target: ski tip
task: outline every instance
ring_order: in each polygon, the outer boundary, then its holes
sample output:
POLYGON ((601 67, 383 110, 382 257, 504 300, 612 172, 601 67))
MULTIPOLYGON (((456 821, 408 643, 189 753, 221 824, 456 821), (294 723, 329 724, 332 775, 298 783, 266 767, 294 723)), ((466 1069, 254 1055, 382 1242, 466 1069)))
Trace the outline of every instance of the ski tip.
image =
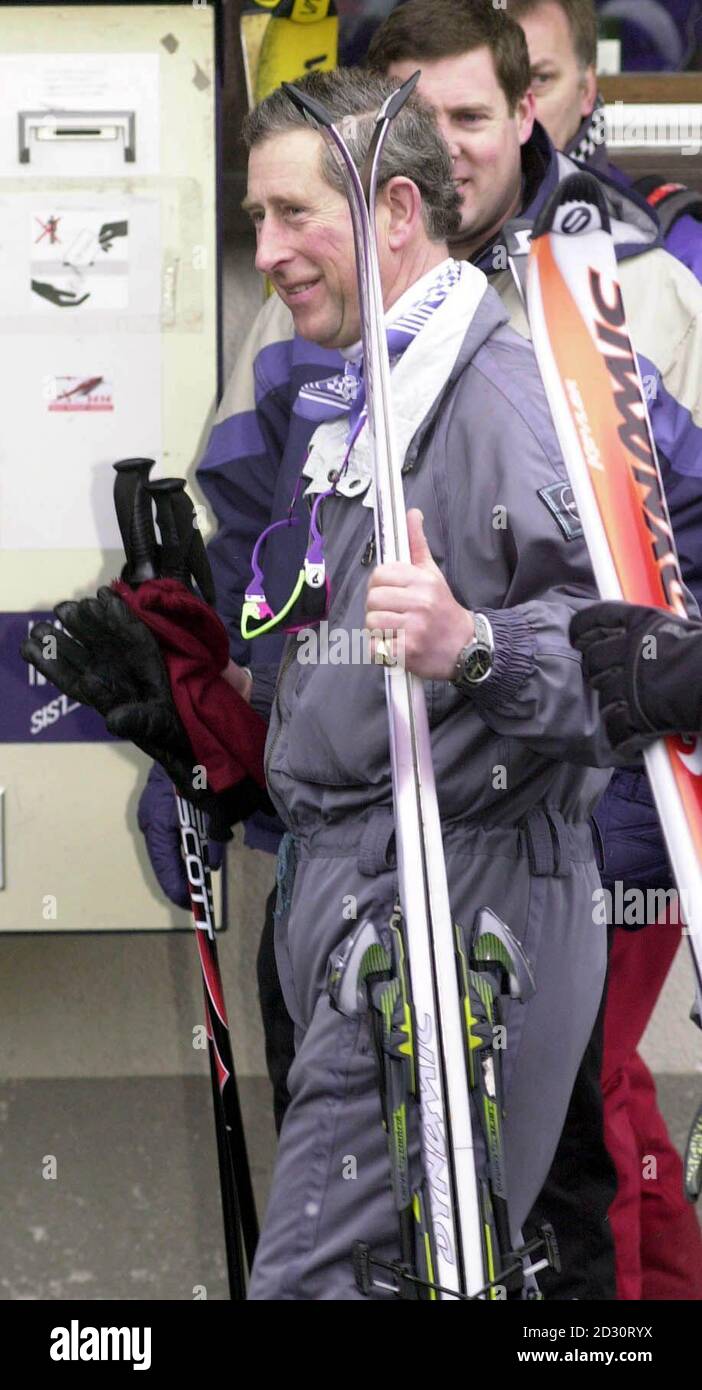
POLYGON ((328 128, 333 126, 334 121, 332 115, 321 102, 302 91, 292 83, 282 82, 281 87, 295 107, 307 117, 311 118, 321 126, 328 128))
POLYGON ((554 231, 573 236, 596 230, 611 231, 611 221, 603 188, 597 179, 583 170, 566 176, 559 184, 541 211, 534 224, 533 239, 554 231))
POLYGON ((402 84, 383 104, 377 118, 378 122, 385 119, 392 120, 400 111, 413 92, 421 75, 421 70, 418 69, 407 79, 402 84))

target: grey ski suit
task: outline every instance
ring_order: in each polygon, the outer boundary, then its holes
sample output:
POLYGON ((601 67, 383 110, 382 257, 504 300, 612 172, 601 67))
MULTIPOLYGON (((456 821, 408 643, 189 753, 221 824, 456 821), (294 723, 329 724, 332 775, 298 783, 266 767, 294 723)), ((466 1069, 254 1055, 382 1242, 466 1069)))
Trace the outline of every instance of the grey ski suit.
MULTIPOLYGON (((431 550, 460 603, 488 615, 496 641, 492 676, 467 699, 448 682, 425 682, 452 911, 467 926, 485 904, 506 921, 523 944, 536 975, 537 993, 527 1005, 508 1005, 505 1063, 507 1110, 505 1131, 512 1224, 517 1232, 544 1182, 558 1141, 574 1079, 598 1009, 605 971, 605 927, 593 922, 593 892, 600 886, 589 816, 608 779, 612 758, 567 631, 572 612, 597 595, 531 346, 510 329, 498 296, 486 287, 444 389, 410 442, 404 464, 406 504, 420 507, 431 550)), ((296 637, 290 637, 280 669, 254 667, 254 704, 271 715, 265 762, 270 793, 294 840, 281 874, 276 954, 287 1007, 296 1025, 297 1054, 289 1076, 291 1103, 283 1124, 273 1185, 250 1289, 251 1299, 353 1300, 361 1297, 354 1285, 350 1254, 354 1239, 366 1240, 385 1257, 400 1257, 368 1018, 348 1019, 332 1010, 324 987, 328 956, 364 916, 385 926, 395 899, 392 801, 383 669, 374 665, 301 664, 296 637)), ((323 503, 323 527, 331 589, 330 630, 362 630, 373 517, 358 496, 334 496, 323 503)))

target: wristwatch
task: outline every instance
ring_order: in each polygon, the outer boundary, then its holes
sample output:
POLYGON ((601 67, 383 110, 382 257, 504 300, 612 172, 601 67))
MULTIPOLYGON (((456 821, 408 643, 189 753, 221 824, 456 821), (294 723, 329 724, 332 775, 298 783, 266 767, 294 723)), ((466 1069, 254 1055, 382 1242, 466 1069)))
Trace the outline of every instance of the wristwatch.
POLYGON ((494 640, 492 630, 488 619, 480 613, 473 613, 475 632, 472 641, 460 651, 451 683, 461 692, 469 693, 488 678, 492 671, 494 659, 494 640))

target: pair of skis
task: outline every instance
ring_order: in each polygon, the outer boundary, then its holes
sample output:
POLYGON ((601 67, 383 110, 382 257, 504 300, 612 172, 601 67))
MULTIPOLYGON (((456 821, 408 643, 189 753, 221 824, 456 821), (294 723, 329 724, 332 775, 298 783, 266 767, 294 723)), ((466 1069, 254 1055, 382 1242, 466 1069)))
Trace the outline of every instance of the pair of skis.
MULTIPOLYGON (((637 357, 630 339, 605 196, 595 177, 584 172, 571 175, 560 184, 534 227, 527 277, 527 303, 533 343, 601 598, 657 607, 688 617, 683 584, 637 357)), ((702 1028, 702 738, 677 738, 660 740, 644 752, 645 763, 684 912, 695 981, 695 999, 690 1017, 702 1028)), ((702 1106, 693 1121, 686 1154, 685 1185, 688 1198, 696 1200, 702 1186, 702 1106)))
MULTIPOLYGON (((330 993, 338 1008, 353 1007, 356 981, 373 1018, 402 1254, 400 1262, 380 1262, 366 1245, 354 1250, 357 1282, 365 1293, 379 1288, 402 1296, 444 1300, 535 1295, 534 1272, 556 1258, 549 1237, 515 1252, 511 1245, 504 1179, 499 1049, 494 1046, 493 1029, 499 1026, 501 996, 524 997, 532 987, 528 964, 510 930, 485 908, 467 933, 454 926, 451 914, 423 683, 399 666, 385 671, 398 868, 399 897, 387 946, 373 924, 363 923, 349 945, 349 958, 331 961, 330 993), (424 1179, 413 1188, 408 1165, 408 1112, 418 1106, 424 1179), (477 1179, 471 1112, 472 1096, 487 1151, 487 1179, 477 1179), (547 1258, 536 1265, 531 1259, 546 1248, 547 1258)), ((292 102, 322 134, 338 160, 352 217, 358 278, 368 417, 376 479, 375 532, 378 563, 410 560, 401 467, 393 432, 389 365, 374 218, 380 156, 389 127, 416 85, 418 72, 386 100, 377 116, 367 159, 360 174, 341 133, 323 105, 292 85, 282 84, 292 102)))
MULTIPOLYGON (((257 1219, 235 1072, 228 1019, 217 953, 214 909, 208 851, 207 823, 203 812, 174 790, 204 992, 205 1020, 211 1078, 229 1286, 231 1300, 242 1301, 246 1298, 247 1273, 252 1267, 258 1236, 257 1219)), ((210 567, 194 511, 182 477, 148 481, 153 459, 125 459, 115 464, 114 502, 126 557, 123 579, 135 589, 145 581, 168 577, 190 584, 193 578, 205 602, 215 604, 215 593, 210 567), (162 543, 157 544, 153 518, 154 506, 162 543)))

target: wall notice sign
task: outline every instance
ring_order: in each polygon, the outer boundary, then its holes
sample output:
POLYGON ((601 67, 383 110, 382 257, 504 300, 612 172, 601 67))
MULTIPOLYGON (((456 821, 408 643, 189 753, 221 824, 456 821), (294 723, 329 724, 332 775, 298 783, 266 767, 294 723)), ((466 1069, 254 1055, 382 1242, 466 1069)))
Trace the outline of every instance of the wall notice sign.
POLYGON ((0 663, 3 673, 3 699, 0 703, 0 743, 114 741, 106 728, 104 721, 96 711, 72 700, 25 662, 20 653, 20 644, 29 634, 34 623, 41 620, 51 622, 60 630, 60 625, 51 612, 0 612, 0 663))
POLYGON ((129 277, 128 273, 129 219, 124 210, 65 209, 44 209, 32 211, 30 230, 30 288, 32 308, 45 314, 83 306, 90 309, 125 309, 128 304, 129 277))
POLYGON ((110 379, 99 374, 86 376, 72 375, 48 377, 44 385, 44 391, 47 410, 52 413, 81 412, 112 412, 114 408, 113 386, 110 379))
MULTIPOLYGON (((115 177, 132 175, 157 175, 160 171, 159 57, 156 53, 44 53, 0 54, 0 87, 4 112, 13 112, 13 118, 0 122, 0 177, 20 174, 21 178, 115 177)), ((41 23, 39 11, 30 22, 41 23)))

